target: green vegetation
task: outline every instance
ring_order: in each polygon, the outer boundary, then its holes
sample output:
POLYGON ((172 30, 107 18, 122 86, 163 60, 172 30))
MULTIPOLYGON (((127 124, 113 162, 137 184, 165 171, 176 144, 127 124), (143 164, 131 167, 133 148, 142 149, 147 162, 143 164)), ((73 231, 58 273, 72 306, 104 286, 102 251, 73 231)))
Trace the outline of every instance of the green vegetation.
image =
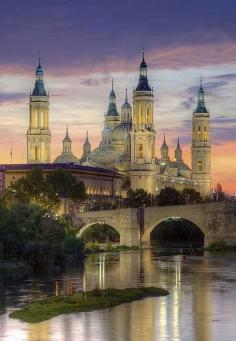
POLYGON ((34 204, 56 213, 60 205, 60 198, 68 198, 74 202, 86 199, 86 193, 84 183, 78 180, 70 171, 58 169, 48 172, 45 176, 41 168, 35 168, 28 172, 26 176, 17 180, 16 182, 12 183, 2 195, 1 197, 1 201, 5 206, 9 207, 14 204, 18 203, 25 204, 34 204))
POLYGON ((160 206, 172 205, 185 204, 184 199, 180 192, 175 189, 171 187, 167 187, 163 189, 162 188, 157 198, 159 207, 160 206))
POLYGON ((62 297, 53 297, 34 302, 22 309, 15 311, 10 314, 10 318, 15 318, 28 323, 36 323, 41 322, 62 314, 92 311, 92 310, 108 308, 124 303, 126 303, 148 297, 155 296, 155 297, 168 295, 168 291, 162 288, 148 287, 146 288, 141 288, 113 289, 107 289, 103 290, 95 289, 93 291, 85 292, 79 292, 70 296, 62 297))
POLYGON ((201 196, 199 192, 192 188, 186 188, 182 191, 178 191, 174 188, 170 187, 165 188, 161 189, 160 194, 155 197, 149 194, 142 189, 138 189, 134 191, 130 190, 128 193, 127 199, 124 201, 124 205, 130 207, 138 208, 142 207, 155 206, 159 206, 187 204, 192 204, 201 202, 202 200, 201 196))
POLYGON ((75 265, 83 259, 84 255, 84 242, 76 237, 76 230, 70 223, 61 217, 54 215, 60 205, 60 198, 66 197, 74 201, 83 200, 86 198, 85 190, 83 182, 78 182, 71 172, 62 170, 50 171, 47 175, 43 174, 42 168, 34 168, 23 178, 21 178, 9 186, 7 190, 2 194, 0 204, 0 262, 5 263, 11 263, 22 262, 34 272, 41 272, 55 270, 60 270, 66 265, 75 265))
POLYGON ((221 240, 210 243, 208 247, 204 248, 208 251, 212 253, 216 253, 219 252, 219 253, 223 252, 232 251, 236 251, 236 246, 227 245, 224 241, 219 241, 221 240))
POLYGON ((80 261, 84 256, 84 245, 82 240, 76 238, 76 232, 70 224, 62 218, 53 216, 49 211, 40 206, 29 204, 15 204, 9 207, 0 206, 0 260, 3 262, 13 262, 20 261, 24 262, 31 267, 32 271, 39 272, 60 269, 67 264, 80 261))
POLYGON ((142 189, 138 189, 136 190, 129 190, 127 194, 126 204, 127 206, 137 208, 151 206, 153 198, 153 197, 144 190, 142 189))

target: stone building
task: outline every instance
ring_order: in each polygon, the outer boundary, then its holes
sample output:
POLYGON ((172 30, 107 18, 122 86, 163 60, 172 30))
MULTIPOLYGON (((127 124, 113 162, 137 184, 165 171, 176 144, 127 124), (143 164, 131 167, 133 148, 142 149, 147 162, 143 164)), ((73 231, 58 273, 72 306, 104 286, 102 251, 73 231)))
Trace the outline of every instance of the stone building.
MULTIPOLYGON (((120 179, 123 177, 122 193, 125 197, 128 190, 141 188, 154 195, 158 194, 162 188, 171 186, 179 190, 189 187, 196 189, 204 197, 211 196, 211 152, 210 129, 210 114, 206 108, 202 80, 199 87, 197 106, 192 115, 192 146, 191 150, 192 162, 192 170, 184 161, 179 139, 176 145, 174 161, 170 157, 166 136, 164 136, 159 159, 156 155, 155 145, 156 137, 156 130, 154 124, 154 91, 148 81, 148 68, 143 50, 142 58, 139 68, 139 77, 137 86, 133 89, 133 104, 129 104, 127 89, 125 95, 125 99, 120 111, 117 106, 113 80, 109 97, 108 107, 104 116, 104 124, 100 144, 92 150, 87 133, 83 148, 83 153, 79 159, 72 151, 72 142, 67 128, 61 153, 54 161, 54 167, 61 165, 79 170, 84 166, 83 171, 91 171, 94 167, 94 172, 98 171, 109 172, 120 179)), ((36 78, 34 90, 30 96, 29 113, 29 127, 27 131, 27 161, 29 165, 40 164, 50 165, 50 155, 51 133, 49 129, 49 96, 44 87, 43 70, 40 60, 36 72, 36 78)), ((109 190, 104 184, 102 178, 98 176, 95 184, 88 183, 87 190, 88 194, 98 193, 121 194, 121 190, 109 190)), ((7 164, 8 174, 14 172, 14 166, 17 170, 18 165, 12 165, 13 169, 7 164)), ((25 169, 25 165, 20 165, 25 169)))

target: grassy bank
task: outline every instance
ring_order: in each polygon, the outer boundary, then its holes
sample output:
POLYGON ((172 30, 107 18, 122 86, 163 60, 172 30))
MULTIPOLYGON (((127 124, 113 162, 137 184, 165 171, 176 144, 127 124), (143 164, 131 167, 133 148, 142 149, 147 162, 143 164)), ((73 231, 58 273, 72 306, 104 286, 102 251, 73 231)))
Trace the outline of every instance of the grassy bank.
POLYGON ((109 242, 102 244, 96 241, 94 242, 90 242, 85 245, 85 252, 88 254, 92 253, 107 252, 117 252, 134 250, 138 250, 141 248, 137 246, 128 247, 130 246, 124 245, 115 245, 110 242, 109 242))
POLYGON ((228 245, 223 241, 216 241, 211 243, 204 249, 212 253, 222 253, 230 251, 236 251, 236 245, 228 245))
POLYGON ((163 296, 168 295, 168 291, 162 288, 150 287, 145 288, 139 288, 115 289, 108 289, 102 290, 96 289, 92 291, 85 292, 81 292, 65 297, 53 297, 34 302, 28 305, 23 309, 15 311, 10 314, 10 318, 15 318, 25 322, 32 323, 41 322, 62 314, 91 311, 93 310, 106 308, 133 301, 152 296, 163 296))

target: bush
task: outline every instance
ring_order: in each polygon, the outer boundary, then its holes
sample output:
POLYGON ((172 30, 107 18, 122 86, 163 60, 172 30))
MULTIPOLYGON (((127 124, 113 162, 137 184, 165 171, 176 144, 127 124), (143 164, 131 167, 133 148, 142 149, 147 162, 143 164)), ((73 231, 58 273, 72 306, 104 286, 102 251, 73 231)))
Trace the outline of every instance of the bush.
POLYGON ((90 253, 95 253, 100 251, 100 247, 98 242, 96 241, 94 242, 88 242, 85 247, 85 252, 90 253))
POLYGON ((105 251, 110 252, 115 250, 115 249, 112 245, 111 241, 107 241, 106 245, 105 246, 105 251))
POLYGON ((217 241, 210 243, 208 247, 205 249, 211 252, 224 252, 229 250, 231 248, 223 241, 217 241))
POLYGON ((171 187, 167 187, 163 189, 162 189, 157 197, 158 203, 159 206, 174 205, 183 204, 184 202, 185 204, 184 199, 180 192, 175 189, 171 187))
POLYGON ((66 264, 72 266, 77 265, 84 257, 84 248, 85 248, 83 240, 72 235, 67 235, 64 242, 64 251, 66 259, 66 264))
POLYGON ((40 241, 31 241, 27 243, 26 248, 26 258, 29 264, 32 268, 34 272, 43 272, 48 270, 53 267, 52 250, 49 243, 48 242, 40 241))

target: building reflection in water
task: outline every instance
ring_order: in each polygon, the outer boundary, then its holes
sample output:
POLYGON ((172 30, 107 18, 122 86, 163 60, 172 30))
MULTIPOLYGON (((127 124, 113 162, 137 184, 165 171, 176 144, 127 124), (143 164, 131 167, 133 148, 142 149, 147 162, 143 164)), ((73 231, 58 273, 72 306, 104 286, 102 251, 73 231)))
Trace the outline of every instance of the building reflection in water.
POLYGON ((170 295, 166 297, 150 298, 118 306, 113 308, 78 314, 63 315, 51 321, 40 324, 28 325, 28 340, 32 341, 39 340, 51 340, 50 328, 53 328, 53 340, 57 334, 59 339, 63 334, 62 340, 75 340, 75 336, 79 334, 79 341, 86 341, 92 340, 101 341, 157 341, 164 341, 169 340, 180 341, 189 334, 189 340, 192 339, 192 330, 195 330, 195 341, 212 341, 211 334, 211 280, 208 263, 205 258, 200 258, 194 262, 189 258, 185 260, 182 256, 168 257, 160 257, 154 252, 149 250, 142 252, 129 252, 117 254, 101 254, 89 257, 86 262, 84 271, 78 278, 66 276, 63 283, 65 295, 80 290, 90 290, 94 288, 103 289, 109 287, 119 288, 141 286, 160 286, 169 289, 170 295), (41 336, 36 339, 35 335, 41 336))

